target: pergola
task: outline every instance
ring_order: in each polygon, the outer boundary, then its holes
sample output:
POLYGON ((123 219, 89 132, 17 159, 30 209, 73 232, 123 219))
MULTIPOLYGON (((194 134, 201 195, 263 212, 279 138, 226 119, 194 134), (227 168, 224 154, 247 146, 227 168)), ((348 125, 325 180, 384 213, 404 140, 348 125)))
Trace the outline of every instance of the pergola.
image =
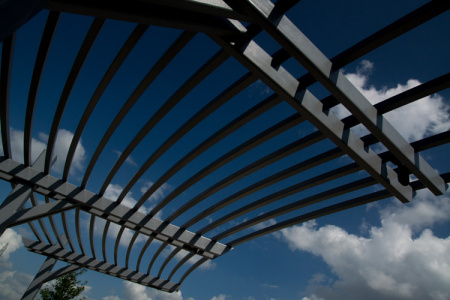
POLYGON ((46 256, 46 260, 22 299, 33 299, 43 283, 82 267, 169 292, 177 291, 187 276, 202 264, 225 254, 235 247, 259 237, 299 223, 382 199, 394 197, 404 203, 412 201, 417 190, 426 188, 436 195, 442 195, 450 178, 449 173, 440 174, 421 156, 420 152, 445 145, 450 139, 449 131, 408 143, 383 115, 422 98, 449 88, 450 77, 447 73, 373 106, 344 75, 341 68, 447 11, 450 5, 448 0, 433 0, 363 39, 332 58, 326 57, 285 14, 299 1, 279 0, 275 3, 265 0, 132 0, 128 1, 68 0, 7 0, 0 3, 1 70, 0 79, 0 106, 2 155, 0 159, 0 178, 12 184, 12 191, 0 207, 1 234, 10 227, 28 223, 36 239, 23 238, 27 250, 46 256), (44 70, 47 62, 57 51, 51 51, 59 22, 70 14, 72 23, 89 21, 90 25, 76 55, 55 106, 46 117, 51 120, 46 149, 34 162, 32 156, 33 132, 41 84, 50 74, 44 70), (45 12, 47 16, 34 63, 27 66, 32 74, 23 107, 23 157, 13 159, 10 117, 10 107, 15 91, 12 85, 16 33, 34 17, 45 12), (124 64, 136 53, 133 49, 146 35, 149 27, 168 28, 177 36, 153 62, 128 96, 121 97, 121 83, 113 80, 124 64), (86 74, 81 71, 96 60, 89 55, 100 55, 92 49, 106 39, 98 39, 105 24, 113 21, 133 28, 92 90, 76 98, 71 96, 75 86, 86 74), (192 41, 199 36, 220 46, 200 49, 209 57, 163 99, 153 99, 146 92, 151 88, 157 90, 159 78, 177 77, 178 69, 170 66, 190 47, 200 47, 192 41), (108 199, 104 193, 126 167, 127 160, 148 138, 155 146, 146 150, 145 159, 128 178, 117 199, 108 199), (72 120, 74 132, 61 175, 51 171, 55 158, 58 135, 64 115, 72 120), (101 189, 91 191, 88 185, 108 148, 108 143, 116 136, 122 136, 126 143, 101 180, 101 189), (72 165, 81 137, 89 141, 92 151, 81 180, 69 180, 72 165), (134 127, 120 127, 144 98, 154 108, 134 127), (150 172, 155 179, 133 206, 126 203, 126 195, 150 172), (271 92, 255 94, 248 105, 234 99, 254 84, 266 85, 271 92), (148 202, 166 182, 176 177, 178 184, 151 207, 148 202), (209 89, 209 79, 217 72, 226 73, 229 78, 222 89, 209 89), (119 108, 104 122, 100 116, 109 115, 105 93, 110 90, 118 95, 113 101, 119 108), (337 118, 331 109, 341 103, 351 114, 343 119, 337 118), (125 255, 119 256, 119 246, 126 232, 132 232, 125 255), (152 134, 167 126, 166 118, 181 119, 162 135, 152 134), (65 109, 71 101, 77 101, 83 114, 74 114, 65 109), (198 89, 210 98, 205 101, 193 99, 191 92, 198 89), (319 86, 328 94, 320 100, 312 91, 312 86, 319 86), (100 121, 106 126, 93 136, 91 122, 100 121), (222 109, 228 113, 220 113, 220 126, 210 127, 209 122, 222 109), (185 116, 179 106, 181 101, 196 113, 185 116), (57 260, 68 262, 66 267, 51 271, 57 260), (365 135, 358 135, 353 128, 358 125, 366 127, 365 135), (265 171, 267 167, 280 162, 277 171, 265 171), (118 235, 107 234, 113 226, 119 226, 118 235), (157 218, 163 208, 171 213, 164 218, 157 218), (281 184, 288 179, 295 177, 295 184, 281 184), (144 239, 145 243, 137 248, 137 239, 144 239), (271 39, 269 47, 261 36, 271 39), (246 215, 243 222, 232 221, 246 215), (170 256, 160 255, 169 248, 170 256), (299 127, 308 133, 298 135, 299 127), (272 218, 278 221, 265 226, 272 218), (279 183, 280 189, 269 190, 279 183), (285 160, 293 155, 298 159, 285 160))

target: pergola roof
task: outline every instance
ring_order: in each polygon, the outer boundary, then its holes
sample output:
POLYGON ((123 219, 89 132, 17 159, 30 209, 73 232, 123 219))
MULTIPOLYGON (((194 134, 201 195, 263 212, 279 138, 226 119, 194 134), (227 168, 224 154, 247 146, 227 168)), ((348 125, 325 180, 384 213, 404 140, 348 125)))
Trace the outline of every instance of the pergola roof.
POLYGON ((201 264, 225 254, 234 247, 263 235, 322 216, 389 197, 395 197, 404 203, 412 201, 416 190, 428 189, 436 195, 444 194, 450 174, 440 174, 421 156, 420 152, 445 145, 450 137, 449 131, 409 143, 383 115, 450 86, 450 77, 447 73, 373 106, 344 75, 341 68, 448 10, 450 1, 431 1, 330 58, 320 51, 285 14, 299 1, 234 0, 126 1, 23 1, 2 1, 1 35, 2 47, 0 87, 1 127, 3 155, 0 159, 0 177, 11 183, 13 190, 1 206, 2 230, 28 222, 37 240, 23 239, 28 250, 72 264, 66 268, 39 278, 25 296, 32 298, 42 282, 78 268, 83 267, 169 292, 177 291, 186 277, 201 264), (64 158, 56 157, 60 170, 53 168, 59 135, 64 128, 74 133, 64 158), (28 37, 15 47, 16 34, 31 23, 42 28, 41 39, 28 37), (77 176, 74 162, 82 140, 88 156, 87 167, 77 176), (21 62, 24 75, 14 71, 13 56, 26 48, 35 62, 21 62), (33 135, 37 132, 47 132, 45 150, 37 160, 32 155, 37 148, 33 135), (23 153, 13 153, 11 129, 23 130, 23 153), (127 195, 148 179, 152 179, 137 202, 130 204, 127 195), (332 109, 341 103, 352 115, 342 119, 337 118, 332 109), (118 181, 124 186, 115 199, 108 199, 108 191, 118 181), (119 246, 125 239, 128 243, 124 259, 119 259, 119 246), (20 111, 24 120, 10 120, 10 110, 20 111), (52 47, 58 38, 64 38, 68 48, 52 47), (161 194, 168 181, 173 189, 161 194), (160 254, 164 251, 171 251, 167 257, 160 254), (250 89, 252 97, 243 94, 250 89), (366 130, 353 130, 358 125, 366 130), (136 167, 130 172, 129 162, 136 167), (138 247, 137 240, 146 241, 138 247))

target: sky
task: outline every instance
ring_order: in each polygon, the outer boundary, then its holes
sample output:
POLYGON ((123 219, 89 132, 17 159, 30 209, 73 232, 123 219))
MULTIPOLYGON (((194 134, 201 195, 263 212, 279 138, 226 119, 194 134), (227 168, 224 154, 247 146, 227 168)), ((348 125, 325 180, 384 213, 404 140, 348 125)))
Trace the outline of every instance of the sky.
MULTIPOLYGON (((201 266, 186 279, 179 292, 170 294, 91 271, 81 278, 88 281, 84 295, 90 300, 279 300, 289 299, 310 300, 355 299, 450 299, 450 190, 438 198, 426 191, 420 191, 410 204, 403 204, 391 198, 351 209, 287 228, 240 245, 227 254, 201 266)), ((449 11, 344 67, 343 72, 356 87, 374 104, 448 72, 450 65, 450 16, 449 11)), ((322 1, 304 0, 286 14, 312 42, 328 57, 332 57, 372 33, 420 6, 427 1, 322 1)), ((99 140, 124 101, 158 58, 179 35, 179 30, 151 26, 106 90, 84 132, 76 150, 69 176, 69 182, 80 184, 84 172, 99 140)), ((132 138, 168 96, 220 47, 203 34, 198 34, 144 93, 112 137, 88 181, 87 190, 99 191, 106 175, 132 138)), ((34 160, 46 147, 53 113, 79 46, 90 25, 92 18, 63 14, 52 45, 39 92, 33 127, 32 156, 34 160)), ((60 177, 63 171, 65 158, 78 121, 86 104, 111 61, 133 28, 131 24, 115 21, 107 21, 95 43, 70 97, 59 129, 54 153, 58 158, 51 171, 52 175, 60 177)), ((247 71, 233 59, 229 59, 180 102, 171 115, 161 121, 134 151, 106 189, 105 196, 112 200, 117 199, 129 179, 161 141, 196 112, 193 103, 203 105, 247 71)), ((23 161, 23 132, 26 104, 33 65, 47 13, 43 11, 18 31, 13 67, 10 111, 12 152, 14 160, 23 161)), ((126 196, 123 205, 132 206, 157 179, 156 174, 166 170, 186 147, 198 143, 228 122, 227 115, 241 113, 273 92, 258 80, 204 121, 200 129, 195 129, 151 167, 126 196)), ((21 241, 21 237, 33 238, 30 228, 19 226, 7 230, 0 238, 0 249, 8 242, 8 246, 0 259, 0 299, 11 300, 20 298, 45 258, 27 251, 21 241)), ((445 90, 384 115, 405 138, 412 142, 450 129, 450 91, 445 90)), ((236 145, 273 124, 273 114, 265 114, 249 124, 243 130, 219 143, 198 160, 194 160, 192 168, 184 170, 160 186, 140 210, 145 213, 177 187, 183 179, 236 145)), ((181 202, 240 164, 245 164, 310 132, 311 128, 306 125, 291 130, 263 148, 260 153, 250 152, 200 184, 179 197, 181 202)), ((447 145, 421 153, 431 165, 442 173, 450 171, 449 149, 447 145)), ((243 183, 237 183, 214 196, 213 201, 263 177, 260 171, 243 183)), ((264 34, 254 39, 271 54, 278 49, 276 44, 264 34)), ((251 200, 282 188, 302 177, 294 177, 256 194, 251 200)), ((299 157, 294 155, 263 171, 270 172, 299 161, 299 157)), ((289 60, 284 66, 297 77, 305 73, 304 68, 289 60)), ((132 235, 131 231, 125 231, 118 253, 122 258, 132 235)), ((316 83, 309 89, 320 99, 328 95, 325 89, 316 83)), ((0 181, 0 194, 4 199, 12 189, 8 183, 0 181)), ((100 241, 105 222, 96 218, 95 233, 100 241)), ((176 207, 177 202, 160 211, 156 217, 164 218, 176 207)), ((247 229, 247 233, 278 222, 283 219, 270 219, 260 226, 247 229)), ((292 112, 285 103, 275 109, 283 117, 292 112)), ((339 105, 332 110, 340 118, 349 114, 339 105)), ((88 216, 81 214, 83 230, 89 230, 88 216)), ((119 230, 118 226, 111 226, 108 233, 112 238, 119 230)), ((140 235, 135 245, 141 248, 146 239, 140 235)), ((358 135, 365 134, 362 126, 353 128, 358 135)), ((183 216, 173 223, 179 225, 188 218, 183 216)), ((343 158, 335 164, 349 161, 343 158)), ((245 222, 245 217, 233 221, 245 222)), ((211 214, 211 220, 220 216, 211 214)))

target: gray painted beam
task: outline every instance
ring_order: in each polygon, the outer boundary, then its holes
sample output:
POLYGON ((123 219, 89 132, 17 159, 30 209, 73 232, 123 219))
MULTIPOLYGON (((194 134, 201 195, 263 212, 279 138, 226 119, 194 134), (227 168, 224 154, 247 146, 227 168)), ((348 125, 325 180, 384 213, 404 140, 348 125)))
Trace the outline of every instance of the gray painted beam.
POLYGON ((64 111, 66 105, 71 93, 82 67, 93 45, 105 22, 105 19, 100 19, 96 18, 93 21, 78 52, 66 81, 59 100, 53 119, 47 143, 47 149, 45 161, 45 173, 49 173, 50 171, 52 155, 55 145, 59 127, 64 111))
POLYGON ((174 291, 179 289, 180 285, 179 284, 151 276, 118 266, 74 252, 69 251, 61 247, 48 245, 43 243, 25 238, 23 238, 24 245, 29 251, 70 263, 85 268, 123 279, 161 290, 166 291, 174 291))
POLYGON ((55 258, 47 257, 43 264, 37 273, 35 277, 23 295, 21 299, 24 300, 33 300, 36 296, 42 286, 46 281, 47 276, 50 274, 57 261, 55 258))
POLYGON ((31 151, 32 129, 35 107, 38 94, 43 71, 54 35, 59 21, 60 16, 60 12, 50 12, 48 16, 37 54, 30 85, 25 118, 24 135, 24 165, 31 165, 31 151))
POLYGON ((7 175, 2 178, 13 176, 11 177, 31 186, 35 187, 36 192, 40 193, 46 196, 58 195, 67 198, 67 200, 73 203, 80 204, 82 209, 92 214, 119 224, 133 230, 137 230, 145 235, 152 236, 164 242, 170 239, 174 240, 170 243, 176 247, 183 247, 185 244, 197 250, 199 255, 211 258, 221 255, 229 250, 227 246, 203 237, 197 237, 194 233, 154 218, 147 219, 145 215, 138 211, 134 211, 128 207, 117 203, 74 185, 63 181, 52 176, 39 171, 31 167, 27 167, 10 159, 0 158, 0 173, 7 175))
POLYGON ((15 220, 16 212, 21 210, 23 206, 29 198, 33 190, 29 187, 21 184, 17 184, 4 201, 0 207, 0 237, 6 229, 12 225, 15 220))
MULTIPOLYGON (((6 229, 12 225, 18 216, 17 211, 19 214, 27 200, 29 199, 33 191, 31 187, 33 185, 24 185, 19 183, 15 185, 13 189, 7 197, 2 203, 0 207, 0 237, 6 229)), ((44 163, 45 157, 45 149, 37 159, 33 166, 38 170, 43 170, 44 163)))
MULTIPOLYGON (((137 146, 162 119, 190 92, 196 87, 209 75, 220 66, 228 59, 229 55, 222 51, 220 51, 214 55, 204 64, 178 88, 158 110, 145 124, 121 154, 119 158, 109 173, 102 186, 98 194, 103 194, 116 173, 132 152, 137 146)), ((152 161, 153 156, 150 156, 150 162, 147 161, 133 177, 132 182, 136 182, 144 174, 147 167, 152 161)), ((153 192, 146 191, 138 201, 134 208, 137 209, 148 199, 153 192)), ((149 190, 152 191, 157 189, 162 185, 161 180, 159 180, 153 184, 149 190)), ((163 150, 168 150, 163 148, 159 148, 156 153, 160 152, 161 155, 163 150)), ((124 199, 120 195, 116 202, 120 202, 124 199)), ((156 215, 153 211, 149 214, 156 215)), ((126 189, 131 185, 127 184, 126 189)), ((124 191, 120 194, 124 196, 124 191)))
MULTIPOLYGON (((386 190, 379 191, 361 196, 345 201, 319 209, 284 221, 254 232, 234 240, 228 244, 235 246, 247 242, 256 238, 288 227, 314 219, 327 215, 348 209, 383 199, 389 198, 392 195, 386 190)), ((417 190, 425 188, 424 184, 418 180, 411 183, 415 190, 417 190)), ((445 182, 450 182, 450 173, 446 173, 441 175, 445 182)))
POLYGON ((297 27, 284 15, 275 13, 274 6, 269 0, 248 0, 245 6, 252 16, 258 19, 258 23, 298 61, 354 115, 373 134, 392 152, 397 159, 428 187, 431 191, 437 195, 443 194, 445 190, 445 183, 439 175, 409 144, 397 131, 356 88, 345 76, 342 72, 334 68, 331 61, 317 49, 297 27))
POLYGON ((12 214, 10 219, 12 220, 9 226, 16 226, 28 222, 42 218, 52 215, 79 207, 79 205, 72 204, 66 201, 62 200, 53 201, 29 208, 23 209, 12 214))
POLYGON ((86 187, 88 181, 92 171, 100 155, 111 137, 121 122, 136 102, 159 75, 186 45, 194 38, 195 34, 194 32, 183 32, 169 48, 160 58, 137 86, 129 97, 107 129, 93 154, 85 171, 81 185, 82 189, 86 187))
POLYGON ((10 90, 12 67, 14 51, 15 41, 15 34, 13 34, 6 38, 2 45, 1 63, 0 76, 0 115, 2 143, 3 152, 5 157, 12 158, 10 139, 9 105, 10 99, 10 90))
POLYGON ((122 47, 112 62, 99 83, 88 104, 82 116, 79 121, 68 151, 65 163, 62 178, 63 180, 67 181, 71 164, 82 133, 88 121, 98 102, 108 86, 123 63, 138 42, 147 30, 149 26, 140 24, 138 24, 122 47))
POLYGON ((66 266, 52 272, 45 278, 45 282, 48 282, 59 277, 73 272, 78 270, 82 268, 83 267, 71 264, 66 266))
POLYGON ((313 95, 307 90, 298 90, 299 82, 288 72, 281 66, 275 70, 271 64, 273 58, 254 42, 252 41, 241 46, 237 45, 231 45, 223 40, 210 37, 227 50, 244 65, 281 96, 295 109, 303 115, 347 154, 351 157, 402 202, 409 202, 412 198, 413 194, 410 186, 404 186, 399 183, 397 175, 393 169, 381 160, 377 154, 370 148, 366 149, 364 143, 350 130, 345 128, 344 123, 337 118, 333 113, 324 111, 322 103, 313 95))

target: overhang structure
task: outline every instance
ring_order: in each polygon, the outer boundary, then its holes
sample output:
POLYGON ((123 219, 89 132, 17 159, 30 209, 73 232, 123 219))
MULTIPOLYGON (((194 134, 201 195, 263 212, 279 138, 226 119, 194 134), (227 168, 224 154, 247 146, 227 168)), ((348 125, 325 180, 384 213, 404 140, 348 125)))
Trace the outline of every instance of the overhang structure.
MULTIPOLYGON (((289 226, 393 196, 404 203, 412 201, 417 190, 427 189, 437 196, 446 192, 449 173, 438 173, 420 153, 449 143, 449 131, 409 143, 390 123, 384 115, 429 95, 445 90, 450 86, 450 74, 445 74, 374 105, 347 79, 341 68, 448 11, 450 2, 446 0, 433 0, 370 35, 331 58, 324 55, 286 15, 300 1, 236 0, 133 0, 129 1, 31 0, 7 0, 0 3, 1 72, 0 77, 0 106, 2 155, 0 159, 0 178, 10 183, 13 190, 0 206, 0 234, 10 227, 28 223, 36 238, 23 240, 28 250, 46 256, 47 260, 22 299, 33 299, 44 282, 82 267, 169 292, 177 291, 187 276, 201 264, 225 254, 238 245, 289 226), (50 121, 45 149, 37 159, 33 158, 34 136, 41 85, 51 73, 45 70, 47 62, 60 53, 51 46, 58 33, 58 25, 64 18, 89 24, 54 106, 46 116, 50 121), (10 109, 18 97, 12 82, 15 76, 13 62, 16 34, 34 18, 46 14, 34 64, 28 66, 31 76, 23 104, 23 153, 14 153, 11 136, 12 124, 10 109), (134 51, 151 27, 168 28, 176 37, 149 65, 146 72, 127 96, 122 96, 120 81, 113 81, 132 57, 140 54, 134 51), (110 42, 100 35, 109 22, 133 27, 97 80, 91 93, 72 93, 87 74, 82 71, 95 63, 96 45, 110 42), (191 68, 191 73, 165 98, 153 96, 159 78, 177 77, 177 57, 187 52, 189 47, 197 47, 196 38, 206 40, 215 46, 201 49, 209 59, 191 68), (58 140, 64 119, 70 118, 73 125, 73 136, 60 172, 52 171, 58 140), (72 164, 82 137, 90 144, 89 161, 80 178, 71 177, 72 164), (125 143, 109 165, 104 166, 111 141, 121 135, 125 143), (152 181, 131 206, 126 196, 151 173, 152 181), (108 114, 108 100, 119 106, 96 135, 91 123, 108 114), (122 127, 133 118, 133 110, 142 106, 145 102, 150 113, 135 126, 122 127), (257 93, 246 103, 234 99, 256 85, 261 85, 271 92, 257 93), (108 199, 107 190, 119 178, 127 177, 122 189, 115 199, 108 199), (135 164, 134 174, 125 170, 135 151, 141 151, 145 148, 145 159, 135 164), (225 71, 229 80, 220 88, 209 88, 209 79, 225 71), (342 104, 351 115, 340 120, 332 109, 342 104), (176 182, 169 193, 156 197, 167 182, 176 182), (75 101, 83 113, 75 114, 65 108, 75 101), (205 101, 190 96, 197 89, 204 89, 205 101), (67 267, 51 272, 57 260, 68 262, 67 267), (185 105, 195 112, 190 115, 184 115, 178 105, 185 105), (327 95, 321 99, 313 91, 318 85, 327 95), (111 169, 105 174, 94 173, 99 166, 111 169), (126 239, 126 253, 119 255, 120 245, 126 239), (209 128, 213 118, 220 119, 220 126, 209 128), (91 185, 93 173, 101 184, 91 185), (164 120, 181 120, 172 126, 164 120), (162 128, 165 135, 153 134, 162 128), (110 90, 119 95, 112 100, 110 90), (158 217, 163 209, 165 218, 158 217), (356 125, 366 130, 354 130, 356 125)), ((144 55, 152 55, 152 48, 144 55)))

